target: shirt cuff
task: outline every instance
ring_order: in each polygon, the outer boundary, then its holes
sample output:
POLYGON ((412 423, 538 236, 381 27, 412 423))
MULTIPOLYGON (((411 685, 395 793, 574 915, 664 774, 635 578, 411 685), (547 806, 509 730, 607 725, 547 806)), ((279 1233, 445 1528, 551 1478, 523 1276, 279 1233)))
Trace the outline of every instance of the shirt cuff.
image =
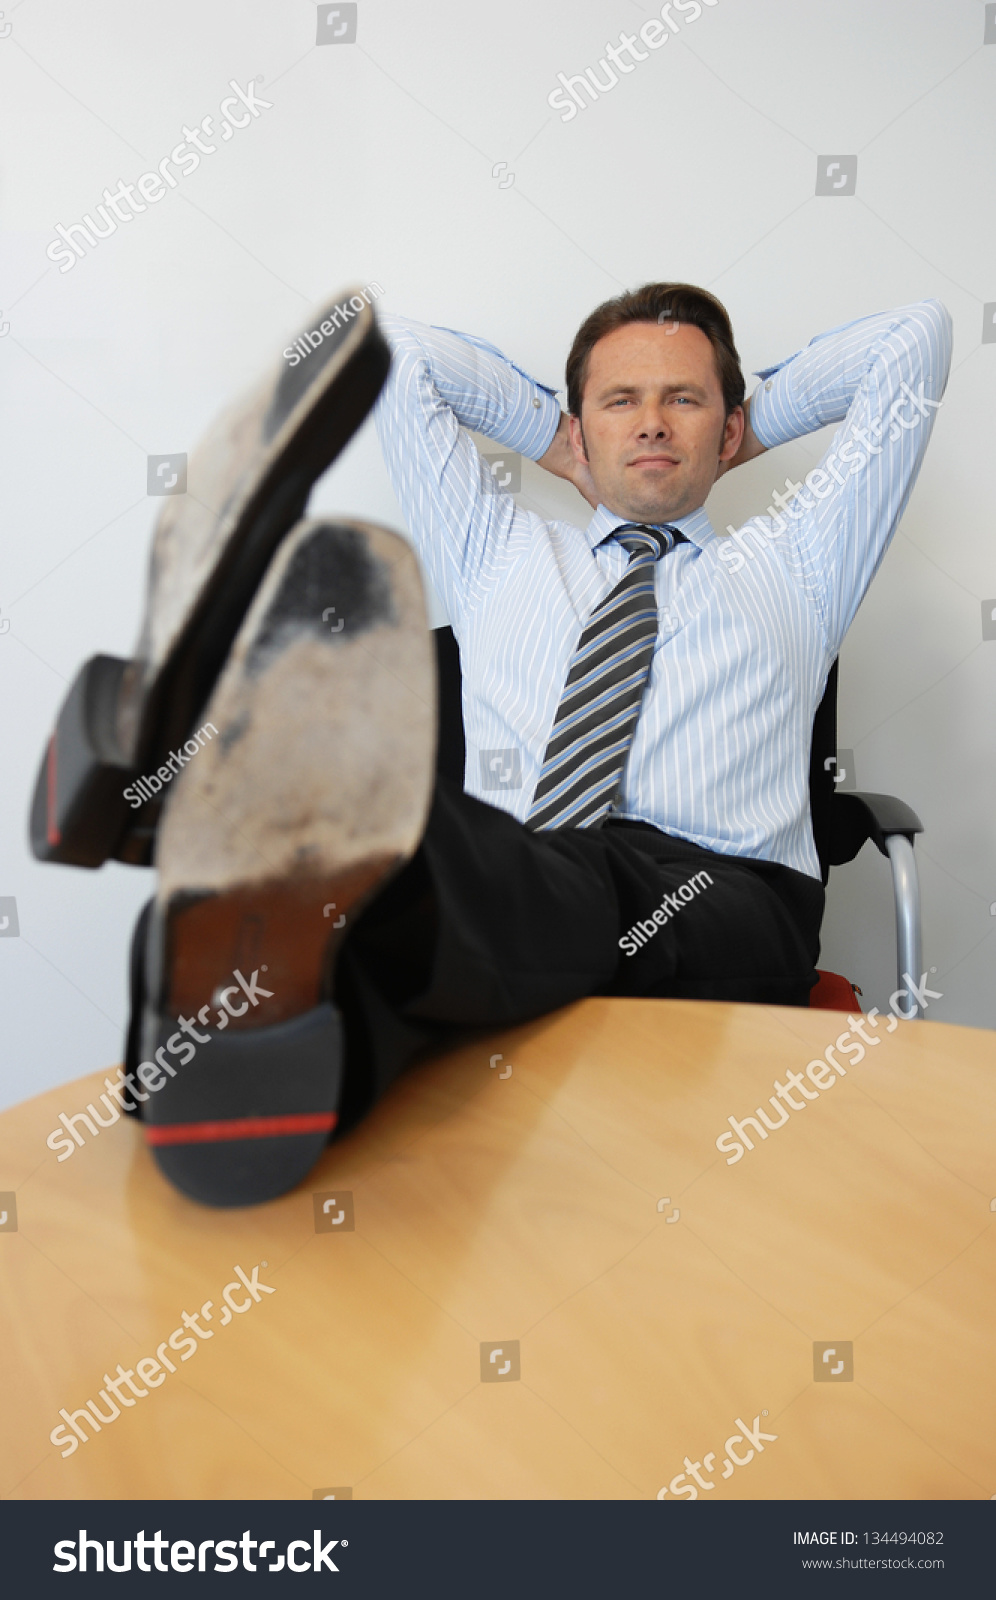
POLYGON ((811 430, 801 408, 797 405, 792 395, 791 366, 795 355, 777 365, 759 371, 755 374, 763 380, 752 394, 750 404, 750 424, 759 443, 767 449, 803 436, 811 430))
POLYGON ((537 462, 549 449, 560 423, 561 409, 554 390, 542 384, 511 361, 497 347, 480 337, 434 324, 435 330, 449 333, 485 352, 504 365, 516 380, 516 389, 509 402, 507 420, 502 429, 502 443, 504 447, 537 462))

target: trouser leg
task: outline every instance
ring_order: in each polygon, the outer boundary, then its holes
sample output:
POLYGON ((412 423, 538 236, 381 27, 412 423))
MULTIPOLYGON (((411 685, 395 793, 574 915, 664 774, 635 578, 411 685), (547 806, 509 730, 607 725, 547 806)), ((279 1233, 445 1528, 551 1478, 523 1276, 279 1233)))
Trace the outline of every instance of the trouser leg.
POLYGON ((353 1121, 420 1051, 446 1044, 468 1030, 514 1026, 588 995, 672 996, 804 1005, 814 980, 823 886, 781 865, 720 856, 638 824, 533 833, 506 813, 465 794, 453 780, 439 778, 423 842, 415 856, 363 914, 345 941, 337 969, 336 996, 346 1024, 351 1084, 343 1121, 353 1121), (712 879, 662 925, 652 923, 655 908, 703 870, 712 879), (648 921, 658 929, 629 956, 619 942, 631 927, 648 921))

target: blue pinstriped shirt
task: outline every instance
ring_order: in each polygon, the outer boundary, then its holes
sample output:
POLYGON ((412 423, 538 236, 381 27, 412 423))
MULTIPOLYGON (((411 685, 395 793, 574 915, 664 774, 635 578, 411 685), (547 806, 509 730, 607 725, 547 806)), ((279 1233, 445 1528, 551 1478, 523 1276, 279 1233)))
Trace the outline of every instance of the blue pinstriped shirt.
MULTIPOLYGON (((809 810, 809 760, 813 718, 841 642, 890 542, 917 476, 951 363, 951 318, 939 301, 928 301, 844 324, 760 376, 751 404, 751 422, 758 440, 769 448, 833 423, 841 425, 808 485, 785 508, 774 503, 728 538, 717 535, 702 507, 675 523, 688 537, 655 567, 661 628, 615 812, 724 854, 776 861, 819 878, 809 810)), ((484 341, 383 313, 379 319, 393 351, 392 370, 374 413, 387 467, 417 551, 447 610, 462 653, 468 791, 525 821, 572 656, 588 616, 621 578, 628 559, 622 547, 601 542, 626 519, 600 505, 586 528, 544 519, 501 492, 466 429, 537 461, 551 445, 561 415, 557 398, 484 341), (493 752, 506 752, 500 771, 519 787, 488 787, 488 762, 493 752)))

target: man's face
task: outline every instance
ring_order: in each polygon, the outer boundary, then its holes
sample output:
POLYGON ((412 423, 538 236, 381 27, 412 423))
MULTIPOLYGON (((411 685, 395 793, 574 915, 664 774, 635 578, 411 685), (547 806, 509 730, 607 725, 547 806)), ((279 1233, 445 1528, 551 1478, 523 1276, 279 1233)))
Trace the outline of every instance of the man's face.
POLYGON ((702 506, 724 463, 737 454, 744 428, 743 410, 739 407, 727 418, 712 345, 700 328, 687 324, 639 322, 623 325, 597 342, 591 352, 580 418, 570 417, 571 442, 578 461, 587 460, 601 502, 616 514, 637 522, 661 523, 674 520, 702 506))

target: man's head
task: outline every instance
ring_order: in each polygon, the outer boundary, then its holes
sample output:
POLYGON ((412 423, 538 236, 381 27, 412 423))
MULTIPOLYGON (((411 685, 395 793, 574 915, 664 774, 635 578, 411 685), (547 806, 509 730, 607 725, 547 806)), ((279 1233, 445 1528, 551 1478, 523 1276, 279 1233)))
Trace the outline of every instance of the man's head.
POLYGON ((599 306, 578 329, 566 366, 571 442, 578 461, 587 461, 600 499, 612 511, 634 521, 661 523, 684 516, 702 505, 725 462, 735 456, 743 435, 745 385, 727 311, 713 295, 690 284, 656 283, 622 295, 599 306))

